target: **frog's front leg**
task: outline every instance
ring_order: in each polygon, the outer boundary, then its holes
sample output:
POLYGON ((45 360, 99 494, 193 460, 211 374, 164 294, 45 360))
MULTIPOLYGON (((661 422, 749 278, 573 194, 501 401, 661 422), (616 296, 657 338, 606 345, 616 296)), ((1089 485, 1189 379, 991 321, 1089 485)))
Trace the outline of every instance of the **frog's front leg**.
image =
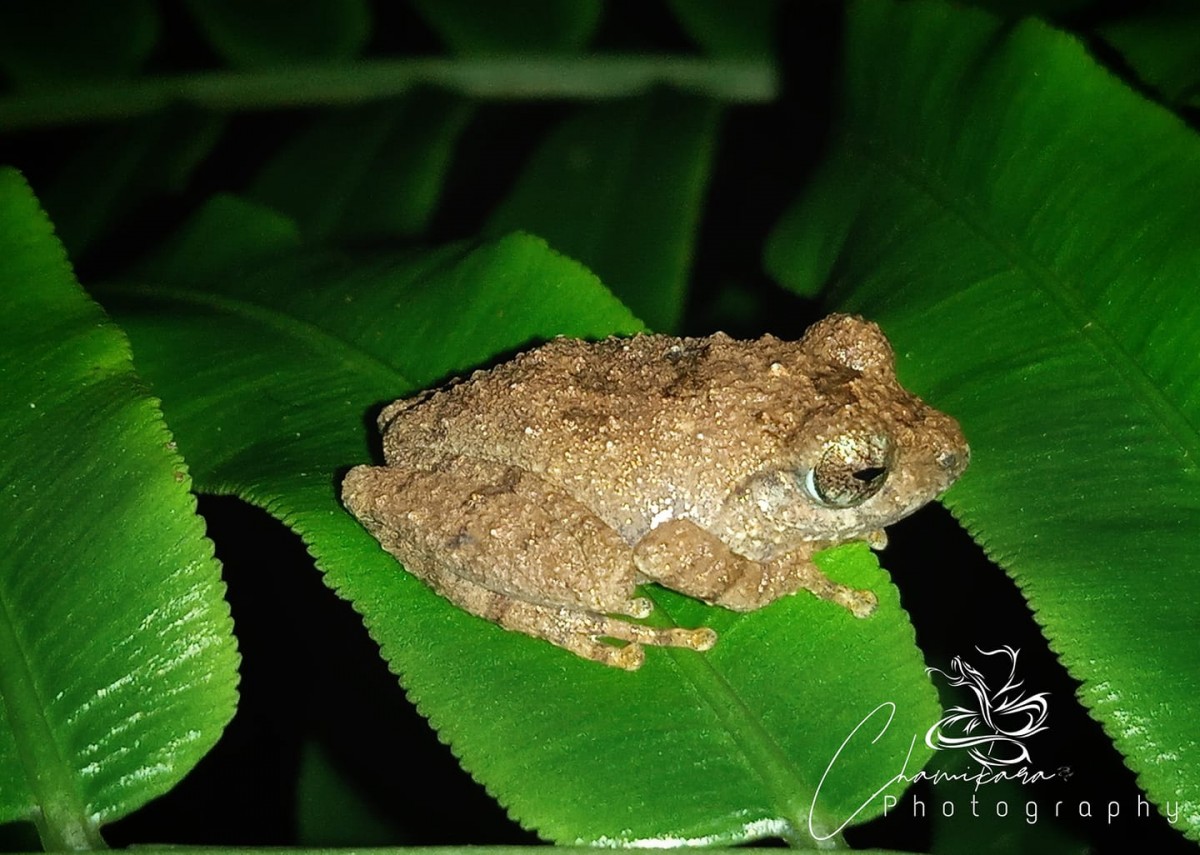
POLYGON ((637 575, 629 545, 587 507, 533 473, 492 461, 450 456, 418 466, 355 467, 343 481, 343 500, 362 523, 406 568, 461 608, 507 628, 544 639, 585 657, 629 670, 641 666, 641 644, 708 649, 716 639, 709 629, 655 628, 635 624, 611 615, 645 616, 653 609, 650 600, 633 596, 637 575), (604 642, 605 638, 628 642, 623 648, 604 642))
POLYGON ((798 550, 765 562, 754 561, 734 552, 719 538, 687 519, 674 519, 660 525, 645 535, 634 547, 634 561, 642 574, 671 589, 735 611, 754 610, 782 596, 804 589, 820 598, 844 607, 857 617, 868 617, 877 608, 877 598, 872 592, 854 589, 829 579, 811 560, 811 554, 822 546, 814 543, 812 550, 798 550))

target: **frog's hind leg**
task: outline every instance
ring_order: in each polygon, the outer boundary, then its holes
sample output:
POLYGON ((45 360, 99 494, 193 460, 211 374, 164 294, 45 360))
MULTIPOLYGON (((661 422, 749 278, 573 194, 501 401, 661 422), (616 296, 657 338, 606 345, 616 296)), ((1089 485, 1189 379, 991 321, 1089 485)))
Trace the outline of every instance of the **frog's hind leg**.
POLYGON ((642 663, 642 644, 708 649, 716 639, 711 629, 650 628, 621 619, 647 617, 654 604, 634 594, 638 578, 630 544, 585 506, 535 474, 487 461, 448 458, 435 468, 406 470, 395 467, 355 467, 342 482, 345 495, 361 521, 405 567, 459 607, 510 629, 545 639, 586 658, 633 670, 642 663), (623 648, 604 642, 602 638, 628 642, 623 648))
POLYGON ((678 647, 701 651, 711 648, 716 640, 716 633, 708 628, 691 629, 674 627, 660 628, 631 623, 620 618, 591 613, 568 607, 545 605, 512 598, 446 571, 438 571, 430 580, 433 587, 468 611, 508 629, 541 638, 587 659, 627 670, 637 670, 644 662, 643 645, 678 647), (605 638, 627 642, 623 647, 604 642, 605 638))
MULTIPOLYGON (((387 467, 355 467, 342 482, 344 495, 358 517, 387 550, 416 575, 431 583, 443 571, 514 599, 567 607, 585 612, 645 617, 654 607, 648 599, 634 595, 637 577, 630 547, 618 533, 572 497, 533 474, 489 461, 450 457, 428 470, 387 467)), ((444 595, 457 603, 456 589, 446 584, 444 595)))

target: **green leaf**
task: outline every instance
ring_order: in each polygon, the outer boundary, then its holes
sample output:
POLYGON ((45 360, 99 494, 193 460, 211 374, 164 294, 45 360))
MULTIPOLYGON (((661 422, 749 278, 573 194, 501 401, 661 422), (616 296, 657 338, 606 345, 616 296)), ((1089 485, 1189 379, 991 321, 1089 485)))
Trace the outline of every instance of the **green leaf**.
POLYGON ((595 30, 603 10, 601 0, 510 0, 504 3, 480 3, 473 0, 412 0, 416 10, 455 53, 480 55, 526 53, 571 53, 584 46, 595 30))
POLYGON ((236 68, 265 68, 303 63, 349 60, 357 56, 370 37, 371 13, 366 0, 308 0, 302 3, 281 3, 274 0, 188 0, 187 7, 213 48, 236 68))
POLYGON ((295 136, 259 175, 250 192, 251 197, 297 220, 306 238, 318 242, 331 239, 350 240, 411 236, 423 231, 435 209, 457 139, 473 112, 468 102, 442 93, 422 92, 396 102, 322 113, 305 131, 295 136))
POLYGON ((121 216, 156 194, 183 190, 195 169, 215 145, 224 126, 224 120, 216 115, 190 111, 158 114, 111 126, 89 134, 84 143, 59 170, 43 194, 44 205, 55 223, 58 235, 74 258, 80 256, 119 224, 121 216))
MULTIPOLYGON (((513 235, 473 249, 461 246, 368 260, 296 254, 253 267, 228 257, 230 274, 209 271, 210 280, 117 285, 103 291, 106 304, 122 319, 205 489, 235 492, 285 520, 305 538, 332 588, 354 605, 412 698, 467 768, 518 820, 557 842, 737 841, 775 835, 809 842, 809 812, 818 834, 835 836, 839 826, 878 815, 882 804, 874 797, 904 766, 913 737, 937 718, 936 702, 895 590, 861 546, 828 553, 820 561, 834 577, 877 590, 884 605, 872 620, 862 621, 811 597, 799 596, 742 617, 657 589, 657 620, 716 627, 723 637, 711 653, 655 650, 636 675, 609 669, 470 616, 438 597, 395 564, 338 503, 338 486, 347 466, 368 460, 376 439, 371 417, 382 402, 556 333, 583 336, 636 332, 640 325, 587 271, 529 236, 513 235)), ((249 233, 256 209, 225 201, 229 231, 249 233)), ((216 216, 182 242, 224 244, 216 216)), ((930 753, 920 746, 907 762, 913 775, 930 753)))
POLYGON ((158 35, 159 25, 157 11, 151 0, 114 0, 100 4, 86 0, 60 0, 54 3, 45 3, 38 0, 6 0, 0 7, 0 68, 14 86, 22 89, 66 84, 98 78, 119 78, 131 75, 139 69, 153 48, 158 35))
POLYGON ((833 303, 880 319, 902 355, 903 381, 961 421, 974 452, 971 467, 946 502, 1021 588, 1056 653, 1081 685, 1078 696, 1109 734, 1154 802, 1178 811, 1177 828, 1200 840, 1200 660, 1189 654, 1200 619, 1197 531, 1200 525, 1200 305, 1195 291, 1200 215, 1200 140, 1176 118, 1128 89, 1094 62, 1078 41, 1035 21, 1009 26, 980 13, 930 3, 860 3, 852 7, 846 54, 843 115, 828 161, 771 239, 767 260, 774 274, 799 290, 812 291, 823 282, 833 303))
POLYGON ((0 281, 6 309, 0 316, 0 386, 6 391, 0 431, 7 441, 0 451, 0 556, 0 821, 34 820, 48 849, 102 845, 98 826, 125 815, 176 784, 215 742, 236 707, 237 655, 220 573, 188 489, 189 479, 156 406, 132 371, 127 341, 80 289, 43 213, 17 172, 0 171, 0 281))
POLYGON ((641 98, 583 108, 554 131, 530 160, 511 195, 494 214, 486 230, 493 235, 521 228, 546 238, 553 247, 585 262, 652 330, 674 331, 680 319, 720 114, 717 104, 697 97, 661 92, 641 98))
POLYGON ((726 58, 772 57, 775 34, 773 23, 780 6, 780 0, 743 0, 735 5, 721 0, 668 0, 671 10, 692 39, 711 55, 726 58))
POLYGON ((1172 0, 1135 8, 1129 15, 1101 26, 1097 33, 1123 55, 1144 82, 1155 88, 1169 102, 1194 106, 1200 103, 1200 8, 1193 2, 1172 0))
POLYGON ((209 200, 178 233, 173 236, 141 265, 138 275, 151 281, 160 279, 181 283, 205 283, 224 276, 238 275, 240 270, 297 251, 301 245, 299 231, 294 221, 272 210, 249 204, 237 197, 219 195, 209 200))

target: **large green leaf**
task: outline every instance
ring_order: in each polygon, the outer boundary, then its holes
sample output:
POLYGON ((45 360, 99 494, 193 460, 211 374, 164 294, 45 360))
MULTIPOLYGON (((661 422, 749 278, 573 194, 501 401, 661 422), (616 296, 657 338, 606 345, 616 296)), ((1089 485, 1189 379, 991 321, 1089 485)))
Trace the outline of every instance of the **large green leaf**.
MULTIPOLYGON (((554 840, 592 843, 734 841, 777 835, 812 844, 808 829, 831 838, 845 822, 861 822, 882 810, 876 795, 903 768, 913 737, 937 717, 937 705, 896 592, 862 546, 828 553, 822 561, 832 575, 879 592, 883 608, 867 622, 803 595, 742 617, 658 590, 658 620, 715 626, 723 638, 710 653, 654 650, 636 675, 609 669, 467 615, 439 598, 397 566, 338 504, 338 485, 347 466, 370 459, 375 408, 394 397, 553 333, 583 336, 636 332, 640 325, 588 271, 533 238, 516 234, 473 249, 459 245, 411 255, 360 260, 291 254, 278 237, 256 250, 246 236, 285 233, 275 216, 231 200, 217 200, 169 254, 149 268, 147 284, 126 283, 100 291, 132 336, 139 365, 148 372, 204 488, 236 493, 270 510, 304 536, 332 588, 354 604, 415 702, 469 770, 522 822, 554 840), (208 268, 190 264, 208 246, 208 268)), ((918 747, 907 764, 911 775, 926 761, 929 751, 918 747)))
POLYGON ((0 171, 0 282, 5 310, 0 315, 0 383, 6 403, 0 411, 0 484, 0 772, 0 821, 36 821, 44 844, 51 849, 99 845, 99 826, 126 814, 175 785, 215 741, 234 712, 237 656, 217 564, 188 490, 189 477, 154 404, 133 372, 127 342, 79 288, 46 218, 19 174, 0 171))
POLYGON ((903 372, 910 384, 960 420, 973 449, 972 468, 948 496, 948 504, 1020 586, 1055 651, 1082 685, 1078 695, 1111 737, 1153 801, 1177 815, 1177 828, 1200 840, 1200 659, 1195 654, 1200 617, 1200 540, 1200 307, 1195 282, 1200 263, 1200 140, 1172 114, 1148 102, 1097 66, 1078 41, 1035 21, 1008 27, 981 13, 938 4, 862 2, 850 14, 845 70, 843 115, 826 164, 771 240, 768 263, 777 276, 799 289, 812 292, 824 282, 834 303, 878 317, 904 355, 903 372))
POLYGON ((660 91, 641 98, 583 108, 552 132, 532 158, 511 195, 494 214, 487 228, 492 235, 523 228, 547 239, 554 247, 590 265, 640 319, 657 331, 673 331, 680 320, 720 113, 715 101, 660 91))
POLYGON ((970 0, 969 5, 977 7, 1008 19, 1016 19, 1036 16, 1046 20, 1052 20, 1078 13, 1090 6, 1097 5, 1094 0, 970 0))

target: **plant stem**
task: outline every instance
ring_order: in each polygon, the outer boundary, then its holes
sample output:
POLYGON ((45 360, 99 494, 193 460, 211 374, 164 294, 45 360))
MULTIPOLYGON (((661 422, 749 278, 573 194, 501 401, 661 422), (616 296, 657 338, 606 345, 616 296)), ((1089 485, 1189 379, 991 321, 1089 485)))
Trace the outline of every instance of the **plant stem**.
MULTIPOLYGON (((793 849, 806 849, 810 850, 814 848, 814 841, 807 833, 797 832, 789 835, 783 835, 783 839, 787 846, 793 849)), ((835 850, 844 850, 852 848, 845 842, 843 835, 839 833, 817 844, 815 848, 826 851, 835 850)))
POLYGON ((32 817, 46 851, 62 851, 106 848, 96 823, 88 817, 84 799, 77 786, 77 773, 72 768, 60 743, 61 730, 46 717, 47 706, 21 640, 16 617, 0 590, 0 713, 6 717, 35 807, 32 817))
POLYGON ((300 106, 356 104, 398 96, 418 86, 439 87, 482 99, 603 99, 635 95, 660 85, 703 94, 721 101, 754 103, 772 100, 778 91, 775 69, 766 61, 726 61, 668 56, 630 55, 577 57, 513 56, 462 60, 438 58, 364 61, 350 64, 303 66, 244 72, 221 71, 64 86, 0 98, 0 131, 73 124, 141 115, 181 104, 221 111, 280 109, 300 106))

